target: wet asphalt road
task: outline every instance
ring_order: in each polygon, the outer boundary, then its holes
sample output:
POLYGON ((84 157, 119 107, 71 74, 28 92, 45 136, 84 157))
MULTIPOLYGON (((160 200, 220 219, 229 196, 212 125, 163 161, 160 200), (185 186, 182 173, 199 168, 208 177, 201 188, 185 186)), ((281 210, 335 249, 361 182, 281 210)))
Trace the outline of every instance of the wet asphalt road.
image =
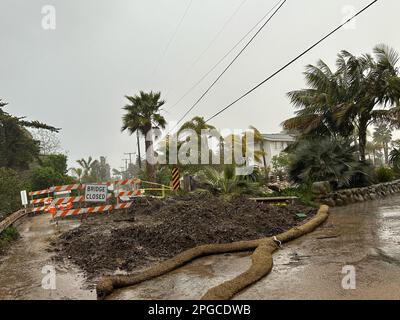
MULTIPOLYGON (((235 299, 400 299, 400 195, 382 200, 333 209, 327 222, 313 233, 287 244, 274 254, 274 268, 269 275, 236 296, 235 299), (355 266, 356 290, 345 290, 342 286, 342 268, 347 265, 355 266)), ((95 299, 93 290, 88 289, 82 274, 73 266, 57 265, 46 250, 51 240, 59 230, 50 221, 48 216, 39 216, 32 219, 24 219, 18 225, 22 238, 15 243, 6 256, 0 258, 0 299, 95 299), (41 286, 42 266, 55 264, 57 272, 57 290, 44 290, 41 286)), ((245 271, 250 265, 250 253, 241 253, 206 257, 195 261, 169 274, 132 287, 116 291, 110 298, 115 299, 198 299, 210 288, 245 271)), ((63 222, 58 228, 72 228, 76 222, 63 222)))

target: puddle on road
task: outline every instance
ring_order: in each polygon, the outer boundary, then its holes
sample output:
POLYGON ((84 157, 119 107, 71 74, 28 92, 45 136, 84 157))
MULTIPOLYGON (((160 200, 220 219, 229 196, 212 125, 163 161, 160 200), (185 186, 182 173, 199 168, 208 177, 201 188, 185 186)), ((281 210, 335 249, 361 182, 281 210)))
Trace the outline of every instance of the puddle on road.
POLYGON ((59 265, 52 260, 53 254, 47 251, 50 242, 58 232, 72 228, 80 223, 76 221, 62 221, 57 228, 52 222, 49 215, 39 215, 33 219, 31 218, 26 218, 20 221, 17 226, 20 232, 20 239, 17 240, 8 251, 5 256, 0 257, 0 299, 24 299, 28 300, 33 299, 95 299, 95 292, 85 288, 84 275, 75 268, 71 266, 59 265), (47 265, 55 266, 56 272, 56 290, 46 290, 42 288, 42 280, 45 274, 42 274, 42 268, 47 265))
MULTIPOLYGON (((333 209, 327 222, 311 234, 284 245, 283 249, 274 254, 274 267, 271 274, 237 295, 234 299, 400 299, 400 218, 400 195, 382 200, 333 209), (357 290, 345 290, 340 286, 343 278, 342 268, 346 265, 354 265, 356 269, 357 290)), ((95 299, 95 292, 88 289, 83 274, 71 266, 56 265, 57 271, 57 290, 52 291, 41 289, 42 267, 47 264, 54 264, 51 258, 52 254, 46 251, 47 246, 58 231, 47 215, 23 220, 19 227, 22 237, 13 245, 8 254, 0 259, 0 299, 95 299)), ((164 276, 127 288, 115 291, 108 299, 199 299, 208 289, 234 277, 247 270, 251 263, 250 252, 237 254, 226 254, 201 258, 164 276)), ((80 222, 63 221, 58 228, 72 228, 80 222)))

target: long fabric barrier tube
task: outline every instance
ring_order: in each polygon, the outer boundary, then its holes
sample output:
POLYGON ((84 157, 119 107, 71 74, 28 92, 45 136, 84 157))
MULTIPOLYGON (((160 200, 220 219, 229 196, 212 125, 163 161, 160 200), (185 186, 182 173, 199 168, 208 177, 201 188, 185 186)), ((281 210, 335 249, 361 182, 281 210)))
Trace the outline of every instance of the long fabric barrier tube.
MULTIPOLYGON (((259 280, 271 271, 272 267, 272 253, 278 248, 273 238, 268 237, 256 240, 242 241, 225 244, 214 244, 202 245, 185 251, 178 255, 144 271, 136 274, 107 276, 100 279, 97 285, 96 290, 98 299, 102 299, 113 292, 114 289, 121 288, 134 285, 165 274, 199 257, 209 255, 225 253, 255 250, 252 256, 252 266, 247 271, 235 278, 211 289, 206 293, 202 299, 210 300, 219 299, 229 299, 246 287, 259 280)), ((284 233, 277 235, 276 239, 284 243, 299 237, 314 230, 328 218, 329 206, 322 205, 318 211, 315 217, 301 226, 295 227, 284 233)))

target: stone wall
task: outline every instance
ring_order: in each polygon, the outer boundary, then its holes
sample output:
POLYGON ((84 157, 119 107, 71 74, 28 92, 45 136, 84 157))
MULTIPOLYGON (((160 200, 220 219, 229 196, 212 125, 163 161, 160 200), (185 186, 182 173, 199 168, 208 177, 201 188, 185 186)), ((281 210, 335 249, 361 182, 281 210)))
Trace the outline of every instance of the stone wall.
POLYGON ((319 195, 316 200, 321 204, 325 204, 331 207, 339 206, 343 206, 354 203, 367 201, 374 200, 381 198, 400 192, 400 180, 396 180, 391 182, 378 184, 367 187, 342 190, 339 190, 335 192, 328 193, 324 195, 319 195))

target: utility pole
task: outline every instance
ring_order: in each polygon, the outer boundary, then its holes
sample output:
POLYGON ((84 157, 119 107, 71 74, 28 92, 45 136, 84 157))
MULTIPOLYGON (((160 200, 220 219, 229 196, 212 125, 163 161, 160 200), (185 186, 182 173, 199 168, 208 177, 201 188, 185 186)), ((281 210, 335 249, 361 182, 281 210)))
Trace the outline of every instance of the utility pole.
POLYGON ((124 155, 129 155, 129 164, 132 164, 132 155, 136 154, 134 153, 124 153, 124 155))
POLYGON ((129 159, 123 159, 121 160, 125 161, 125 170, 128 171, 128 163, 129 159))
POLYGON ((137 141, 138 155, 139 167, 141 170, 142 166, 141 159, 140 142, 139 135, 139 130, 135 131, 137 132, 137 141))

